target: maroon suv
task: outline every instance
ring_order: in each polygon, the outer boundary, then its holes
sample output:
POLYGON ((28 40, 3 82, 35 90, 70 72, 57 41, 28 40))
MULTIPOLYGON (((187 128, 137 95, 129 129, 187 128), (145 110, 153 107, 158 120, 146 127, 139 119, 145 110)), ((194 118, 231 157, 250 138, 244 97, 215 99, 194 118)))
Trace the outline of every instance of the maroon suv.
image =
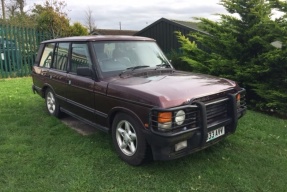
POLYGON ((201 74, 176 71, 162 52, 153 39, 141 37, 119 36, 89 36, 87 37, 73 37, 57 39, 42 42, 32 71, 33 83, 33 90, 45 99, 48 112, 57 117, 63 112, 81 120, 103 131, 111 133, 115 148, 120 158, 132 165, 140 165, 151 153, 154 160, 166 160, 178 158, 210 146, 221 140, 228 135, 235 132, 238 119, 243 116, 246 110, 245 99, 245 91, 234 82, 226 79, 201 74))

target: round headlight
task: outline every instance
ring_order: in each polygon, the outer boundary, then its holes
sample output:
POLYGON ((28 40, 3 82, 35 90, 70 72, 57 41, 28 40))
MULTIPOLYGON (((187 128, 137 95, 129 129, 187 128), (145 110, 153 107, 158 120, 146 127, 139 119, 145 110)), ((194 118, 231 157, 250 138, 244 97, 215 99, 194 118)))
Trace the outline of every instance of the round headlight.
POLYGON ((185 119, 185 112, 182 110, 180 110, 176 112, 175 117, 175 121, 177 125, 182 125, 185 119))

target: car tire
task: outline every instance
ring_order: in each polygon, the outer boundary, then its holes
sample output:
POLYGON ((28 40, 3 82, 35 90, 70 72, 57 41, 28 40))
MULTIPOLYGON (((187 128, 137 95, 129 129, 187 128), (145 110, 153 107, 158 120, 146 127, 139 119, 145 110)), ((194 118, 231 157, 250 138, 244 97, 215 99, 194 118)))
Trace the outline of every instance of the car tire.
POLYGON ((49 88, 48 88, 45 93, 45 97, 46 107, 50 115, 52 115, 59 118, 60 116, 60 110, 58 102, 53 91, 49 88))
POLYGON ((112 130, 112 137, 114 146, 117 153, 121 159, 131 165, 136 166, 140 165, 145 162, 146 158, 147 160, 148 154, 147 156, 148 148, 147 143, 141 131, 141 126, 139 122, 130 116, 124 113, 120 113, 115 116, 115 117, 113 121, 112 130))

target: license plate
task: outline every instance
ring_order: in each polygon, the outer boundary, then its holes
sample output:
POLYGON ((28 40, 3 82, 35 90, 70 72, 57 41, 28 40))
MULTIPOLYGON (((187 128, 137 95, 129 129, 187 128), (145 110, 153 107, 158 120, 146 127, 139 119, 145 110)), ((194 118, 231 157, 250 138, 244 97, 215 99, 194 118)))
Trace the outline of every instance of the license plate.
POLYGON ((218 128, 212 131, 208 132, 208 135, 206 143, 207 142, 208 142, 217 138, 225 134, 225 127, 221 127, 219 128, 218 128))

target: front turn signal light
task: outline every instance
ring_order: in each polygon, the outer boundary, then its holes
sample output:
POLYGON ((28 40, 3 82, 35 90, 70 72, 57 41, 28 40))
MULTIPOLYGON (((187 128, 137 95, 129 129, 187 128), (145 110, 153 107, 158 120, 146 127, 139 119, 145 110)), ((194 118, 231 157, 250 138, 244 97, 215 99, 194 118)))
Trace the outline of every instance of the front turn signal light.
POLYGON ((172 122, 172 113, 170 112, 159 112, 158 115, 158 123, 163 123, 172 122))
POLYGON ((237 94, 236 98, 237 104, 237 108, 240 108, 240 103, 241 95, 239 94, 237 94))
POLYGON ((241 97, 241 95, 239 94, 237 94, 236 99, 238 101, 240 101, 241 97))

